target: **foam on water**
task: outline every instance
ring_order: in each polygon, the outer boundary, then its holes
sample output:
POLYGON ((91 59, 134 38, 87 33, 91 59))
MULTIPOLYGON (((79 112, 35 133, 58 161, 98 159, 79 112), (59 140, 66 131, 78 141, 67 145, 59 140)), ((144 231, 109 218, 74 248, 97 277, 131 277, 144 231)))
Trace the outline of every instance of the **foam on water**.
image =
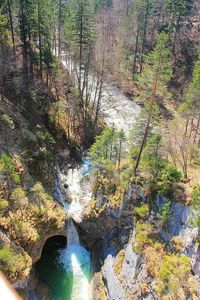
POLYGON ((68 203, 65 204, 66 210, 67 208, 68 215, 75 219, 76 221, 80 221, 81 219, 81 214, 83 210, 86 205, 91 199, 92 193, 91 189, 88 185, 87 187, 87 191, 84 190, 82 186, 81 181, 85 175, 87 175, 94 167, 90 165, 90 164, 89 160, 85 160, 82 165, 78 167, 73 169, 69 169, 68 172, 66 179, 68 185, 68 189, 67 193, 69 197, 70 197, 72 201, 70 204, 68 203))
POLYGON ((68 224, 67 234, 68 240, 68 244, 66 249, 60 251, 60 255, 58 259, 58 264, 62 266, 66 270, 67 274, 68 281, 71 281, 71 293, 70 291, 71 300, 89 300, 89 286, 91 261, 90 252, 80 245, 78 233, 74 224, 71 219, 68 224))
MULTIPOLYGON (((104 83, 103 86, 101 98, 101 106, 100 111, 104 117, 105 120, 108 126, 112 126, 114 124, 118 130, 124 130, 125 134, 128 136, 136 121, 136 116, 138 116, 140 112, 140 106, 131 100, 122 93, 118 87, 108 83, 104 83)), ((65 68, 72 73, 76 73, 76 69, 77 67, 73 61, 68 59, 65 53, 63 51, 62 56, 62 63, 65 68), (73 68, 73 72, 72 71, 73 68)), ((95 85, 97 82, 97 76, 94 74, 88 74, 88 88, 91 94, 91 98, 95 98, 95 85)), ((77 80, 75 80, 75 85, 78 86, 77 80)))
POLYGON ((59 262, 64 268, 68 274, 72 279, 72 281, 71 300, 88 300, 89 298, 89 287, 90 267, 91 263, 90 253, 83 247, 79 245, 71 245, 66 249, 62 251, 59 258, 59 262))

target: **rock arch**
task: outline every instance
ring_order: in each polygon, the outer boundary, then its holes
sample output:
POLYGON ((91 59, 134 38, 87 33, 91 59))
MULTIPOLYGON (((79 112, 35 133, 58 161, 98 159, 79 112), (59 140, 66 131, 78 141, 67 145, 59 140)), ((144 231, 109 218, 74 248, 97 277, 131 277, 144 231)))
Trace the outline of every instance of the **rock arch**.
POLYGON ((48 240, 49 240, 55 237, 62 237, 66 239, 66 245, 67 243, 67 232, 65 230, 61 230, 59 231, 53 232, 46 235, 39 241, 36 244, 31 253, 32 260, 34 265, 41 257, 43 249, 48 240))

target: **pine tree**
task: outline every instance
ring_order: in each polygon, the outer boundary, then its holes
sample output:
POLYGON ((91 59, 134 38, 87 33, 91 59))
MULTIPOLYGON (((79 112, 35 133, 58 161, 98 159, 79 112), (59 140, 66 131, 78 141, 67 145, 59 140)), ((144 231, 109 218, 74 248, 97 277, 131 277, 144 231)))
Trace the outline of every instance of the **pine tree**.
POLYGON ((38 25, 38 32, 39 42, 38 44, 40 56, 40 74, 42 78, 43 72, 43 61, 47 63, 46 65, 48 66, 52 60, 52 54, 51 56, 52 47, 52 43, 54 32, 53 21, 53 17, 54 13, 52 4, 51 0, 38 0, 37 3, 38 21, 37 19, 38 25))
POLYGON ((9 40, 10 32, 7 27, 8 25, 8 20, 5 15, 4 15, 0 13, 0 96, 3 100, 4 98, 4 89, 6 74, 6 64, 5 66, 6 58, 6 46, 10 45, 9 44, 9 40))
POLYGON ((199 131, 200 127, 200 55, 199 58, 194 65, 193 76, 193 77, 185 93, 185 99, 186 99, 185 103, 181 106, 179 110, 182 115, 186 117, 185 136, 189 136, 191 139, 193 135, 192 143, 200 145, 200 135, 199 131))
POLYGON ((78 48, 79 71, 78 78, 78 85, 80 94, 83 94, 83 89, 84 91, 85 85, 84 80, 87 75, 91 54, 91 50, 95 37, 93 11, 92 6, 90 0, 75 0, 74 12, 75 10, 74 20, 73 39, 75 44, 78 48), (83 72, 81 72, 84 71, 84 75, 83 72))
POLYGON ((8 19, 8 24, 10 32, 11 32, 12 42, 13 50, 15 47, 15 39, 14 28, 13 15, 14 5, 14 1, 12 0, 0 0, 0 7, 1 13, 5 15, 8 19))
POLYGON ((166 94, 167 90, 167 86, 166 85, 170 79, 172 75, 172 70, 170 60, 170 52, 167 47, 167 43, 168 39, 167 34, 161 33, 158 37, 156 45, 153 51, 146 58, 146 59, 143 71, 139 79, 139 84, 141 89, 145 91, 144 96, 146 101, 149 101, 149 106, 147 115, 147 119, 145 127, 145 131, 143 137, 142 142, 137 160, 135 166, 134 171, 135 176, 137 172, 143 150, 147 141, 149 129, 150 127, 153 113, 154 105, 158 96, 162 96, 162 97, 166 94))
POLYGON ((179 27, 181 17, 186 11, 186 1, 184 0, 168 0, 166 3, 166 7, 167 9, 170 13, 171 17, 171 21, 169 25, 169 31, 172 32, 174 31, 174 35, 172 43, 172 51, 173 55, 175 55, 176 49, 176 44, 179 27))
POLYGON ((153 0, 138 0, 133 3, 133 5, 132 10, 129 17, 134 17, 135 19, 136 32, 135 33, 135 46, 133 58, 133 69, 132 67, 133 79, 137 70, 137 62, 139 62, 140 66, 140 73, 142 70, 143 60, 143 56, 145 48, 146 37, 148 30, 148 24, 150 15, 153 5, 153 0))
POLYGON ((105 129, 100 136, 97 137, 95 142, 92 146, 89 153, 89 157, 95 162, 96 162, 105 166, 109 166, 111 165, 117 167, 117 168, 119 172, 120 168, 121 160, 124 154, 123 144, 125 140, 125 134, 123 130, 119 131, 117 131, 114 125, 113 126, 105 129))

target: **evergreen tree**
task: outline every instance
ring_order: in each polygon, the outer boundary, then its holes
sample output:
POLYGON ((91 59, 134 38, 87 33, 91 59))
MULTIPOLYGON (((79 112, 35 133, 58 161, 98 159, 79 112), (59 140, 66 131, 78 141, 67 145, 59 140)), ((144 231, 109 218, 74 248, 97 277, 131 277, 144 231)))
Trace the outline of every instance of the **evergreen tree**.
POLYGON ((125 135, 123 131, 124 130, 118 131, 117 131, 114 125, 113 126, 105 129, 100 136, 97 137, 95 142, 92 146, 89 153, 89 157, 95 162, 102 165, 109 167, 117 167, 118 171, 120 168, 121 160, 125 154, 125 150, 123 149, 123 145, 125 141, 125 135))
POLYGON ((6 63, 5 65, 6 59, 6 46, 10 45, 9 44, 9 40, 10 32, 8 29, 8 20, 6 16, 0 13, 0 96, 3 100, 4 98, 4 89, 6 74, 6 63))
POLYGON ((138 1, 134 1, 129 17, 130 18, 134 17, 135 19, 135 25, 134 23, 135 31, 135 43, 133 59, 133 67, 132 69, 133 77, 134 79, 134 74, 137 73, 137 61, 140 65, 140 72, 142 71, 143 61, 143 56, 145 48, 146 38, 148 30, 148 26, 149 20, 153 6, 153 0, 136 0, 138 1))
POLYGON ((196 62, 194 66, 193 75, 193 77, 185 93, 185 97, 186 101, 180 106, 179 111, 182 115, 186 117, 186 123, 184 136, 189 135, 191 138, 193 133, 194 137, 193 142, 196 143, 200 144, 200 138, 199 141, 197 140, 199 128, 200 126, 200 55, 199 58, 196 62))
POLYGON ((156 45, 154 49, 146 58, 144 68, 142 73, 139 79, 139 83, 140 87, 144 92, 143 96, 147 102, 149 100, 149 106, 147 115, 147 119, 145 127, 145 131, 143 137, 138 156, 134 170, 134 174, 136 175, 137 171, 140 161, 143 150, 147 141, 149 130, 151 124, 154 106, 155 103, 158 96, 162 96, 162 97, 166 94, 167 90, 167 86, 166 85, 170 79, 172 75, 172 70, 170 60, 170 56, 169 58, 170 52, 167 47, 167 43, 168 39, 167 34, 161 33, 158 38, 156 45))
POLYGON ((73 40, 75 44, 78 48, 78 56, 79 66, 78 83, 79 91, 82 97, 85 88, 85 84, 84 80, 87 75, 88 71, 89 63, 90 62, 92 46, 95 39, 95 36, 93 12, 92 6, 90 0, 75 0, 74 7, 74 21, 73 36, 73 40))
POLYGON ((176 49, 177 36, 178 34, 181 17, 186 11, 186 1, 184 0, 167 0, 166 5, 167 10, 170 12, 171 19, 169 25, 169 30, 170 32, 174 32, 174 35, 172 43, 172 51, 173 55, 175 55, 176 49))

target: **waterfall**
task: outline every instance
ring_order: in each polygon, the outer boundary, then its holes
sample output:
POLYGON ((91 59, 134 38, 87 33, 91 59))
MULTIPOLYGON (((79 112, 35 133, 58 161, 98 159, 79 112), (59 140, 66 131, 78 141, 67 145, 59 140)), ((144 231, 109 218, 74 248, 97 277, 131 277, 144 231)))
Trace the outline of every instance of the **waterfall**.
POLYGON ((55 179, 54 195, 55 199, 63 205, 68 215, 67 236, 67 247, 58 251, 58 256, 56 259, 56 264, 59 270, 62 270, 61 283, 63 279, 62 290, 62 297, 59 299, 66 300, 89 300, 90 275, 91 261, 91 256, 89 251, 88 251, 80 244, 79 237, 76 227, 73 220, 77 222, 81 222, 81 215, 87 202, 91 200, 91 187, 84 182, 84 185, 83 182, 85 177, 93 168, 88 160, 84 160, 82 165, 80 165, 75 168, 70 168, 66 174, 57 167, 57 175, 55 179), (66 198, 71 199, 71 203, 66 202, 66 198))
POLYGON ((70 219, 68 223, 67 232, 67 245, 66 249, 60 251, 60 254, 58 263, 65 269, 66 273, 66 277, 67 281, 71 284, 66 291, 66 300, 70 299, 71 300, 89 300, 89 289, 90 273, 91 261, 90 252, 80 245, 78 233, 76 228, 72 219, 70 219))
POLYGON ((82 165, 80 165, 75 168, 69 168, 67 174, 61 172, 59 168, 57 168, 57 175, 55 179, 54 197, 63 205, 69 218, 67 228, 67 248, 59 250, 58 257, 55 259, 59 269, 64 271, 62 279, 60 280, 64 280, 62 292, 65 295, 60 299, 65 300, 89 300, 91 257, 90 252, 88 251, 80 244, 79 237, 76 227, 73 220, 77 222, 81 222, 81 215, 85 206, 91 198, 91 186, 84 181, 84 177, 87 180, 86 176, 94 167, 90 165, 90 160, 84 160, 82 165), (66 198, 71 199, 71 203, 66 202, 66 198))
POLYGON ((80 245, 79 236, 76 228, 72 219, 71 218, 68 222, 67 231, 67 248, 68 248, 72 245, 80 245))
POLYGON ((80 165, 77 167, 73 169, 69 169, 67 173, 66 180, 67 186, 68 184, 67 192, 67 196, 71 198, 72 202, 69 204, 70 203, 65 203, 64 205, 67 211, 69 216, 74 219, 77 223, 81 222, 81 216, 84 209, 84 208, 91 199, 92 195, 91 185, 88 181, 87 185, 85 181, 83 185, 84 178, 94 167, 89 164, 91 163, 87 160, 84 160, 82 165, 80 165))

